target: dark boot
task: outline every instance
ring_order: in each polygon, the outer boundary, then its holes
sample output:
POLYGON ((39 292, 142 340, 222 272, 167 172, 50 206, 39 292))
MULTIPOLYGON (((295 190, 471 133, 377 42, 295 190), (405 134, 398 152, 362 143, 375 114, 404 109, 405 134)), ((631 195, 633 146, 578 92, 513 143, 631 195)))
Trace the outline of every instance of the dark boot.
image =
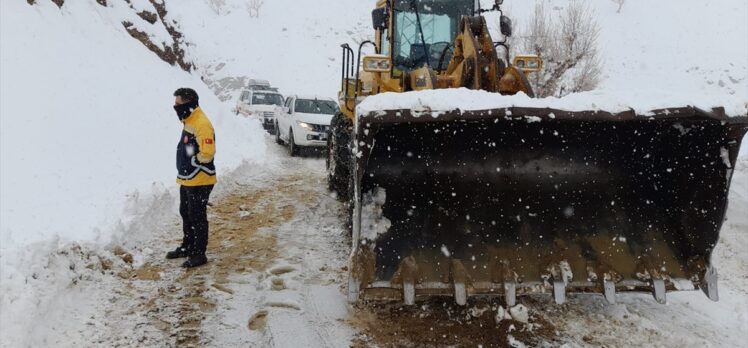
POLYGON ((166 258, 169 259, 173 259, 184 258, 189 256, 185 248, 179 247, 178 248, 172 251, 170 251, 166 254, 166 258))
POLYGON ((207 257, 203 254, 199 255, 195 255, 189 257, 182 265, 182 267, 187 268, 192 268, 204 265, 208 262, 207 257))

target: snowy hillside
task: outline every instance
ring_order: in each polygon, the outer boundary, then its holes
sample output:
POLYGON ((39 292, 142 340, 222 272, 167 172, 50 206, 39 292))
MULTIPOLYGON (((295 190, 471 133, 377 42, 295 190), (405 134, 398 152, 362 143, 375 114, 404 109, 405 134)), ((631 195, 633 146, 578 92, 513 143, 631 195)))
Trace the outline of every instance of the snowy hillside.
MULTIPOLYGON (((340 84, 340 43, 354 43, 369 34, 373 0, 267 1, 256 17, 250 10, 250 0, 68 0, 60 7, 49 0, 0 0, 0 347, 67 346, 164 346, 174 341, 161 341, 163 317, 151 318, 152 313, 169 313, 181 303, 152 304, 149 300, 182 285, 187 298, 203 291, 217 311, 201 314, 213 337, 212 345, 299 344, 309 334, 322 345, 348 346, 360 326, 348 321, 344 298, 335 296, 344 279, 345 255, 337 203, 324 192, 324 160, 289 161, 255 121, 236 117, 231 111, 238 89, 249 78, 268 79, 285 94, 310 93, 334 97, 340 84), (216 128, 220 187, 216 197, 245 194, 224 213, 216 207, 214 218, 250 218, 224 229, 226 238, 236 238, 234 229, 251 231, 252 241, 237 248, 221 244, 210 248, 230 250, 233 256, 215 264, 234 268, 241 260, 252 266, 221 277, 234 281, 237 291, 184 282, 184 275, 162 260, 162 252, 172 247, 179 231, 173 150, 182 127, 172 109, 172 92, 179 87, 194 87, 216 128), (269 318, 270 335, 246 330, 248 319, 269 303, 282 308, 284 316, 269 318), (296 263, 283 280, 286 293, 271 292, 280 276, 261 268, 296 263), (240 259, 250 249, 273 260, 240 259), (260 208, 248 212, 244 199, 260 208), (281 326, 286 318, 295 325, 281 326)), ((591 1, 601 27, 600 48, 604 63, 604 78, 598 89, 588 93, 613 106, 646 109, 668 105, 724 106, 731 116, 748 114, 748 1, 730 0, 717 4, 696 0, 626 1, 619 14, 615 2, 591 1)), ((713 306, 699 293, 678 294, 666 308, 638 297, 610 310, 600 309, 600 301, 576 300, 598 315, 594 318, 577 313, 559 325, 570 342, 589 347, 581 337, 603 330, 615 331, 597 342, 613 347, 640 344, 695 346, 736 346, 743 342, 733 333, 748 331, 746 280, 748 221, 748 138, 738 165, 726 229, 714 255, 724 283, 723 301, 713 306), (647 323, 647 329, 614 330, 622 315, 647 323), (663 328, 674 330, 695 341, 650 333, 663 328), (695 339, 708 334, 709 342, 695 339), (628 342, 626 335, 640 335, 628 342)), ((520 33, 537 2, 542 1, 557 13, 567 6, 568 0, 506 0, 504 6, 520 33)))
POLYGON ((45 240, 57 235, 74 239, 93 239, 106 226, 117 221, 125 197, 163 185, 172 186, 174 178, 173 150, 181 127, 172 109, 172 92, 179 86, 193 86, 199 90, 205 110, 215 119, 222 142, 218 165, 229 169, 246 158, 260 160, 265 144, 260 139, 244 136, 256 131, 252 124, 238 122, 196 77, 162 62, 137 41, 132 39, 119 24, 132 14, 118 6, 105 8, 93 2, 71 1, 60 10, 53 3, 43 2, 33 7, 21 1, 3 1, 2 6, 2 135, 2 245, 6 248, 17 243, 45 240))
MULTIPOLYGON (((121 22, 138 18, 124 2, 110 1, 108 8, 91 1, 67 1, 61 10, 53 2, 41 1, 35 6, 16 0, 0 2, 0 91, 0 159, 0 269, 3 342, 12 317, 15 325, 27 325, 20 313, 29 313, 32 303, 43 304, 52 293, 44 295, 22 285, 35 268, 34 262, 45 264, 46 253, 56 250, 59 243, 95 241, 102 246, 117 238, 134 238, 151 233, 142 223, 142 215, 154 209, 174 211, 174 150, 182 127, 172 109, 175 88, 192 85, 202 96, 202 105, 214 121, 221 151, 216 159, 220 171, 227 171, 246 160, 263 161, 265 145, 258 124, 238 121, 227 106, 220 103, 200 79, 162 61, 127 33, 121 22)), ((48 283, 46 292, 58 288, 48 283)), ((18 330, 16 334, 24 335, 26 330, 18 330)), ((67 286, 66 279, 59 286, 67 286)))
POLYGON ((268 79, 284 93, 319 94, 335 98, 339 85, 341 44, 368 34, 372 1, 321 0, 310 3, 288 0, 266 1, 258 18, 251 18, 247 8, 248 1, 230 0, 216 10, 203 0, 184 0, 179 2, 167 1, 169 17, 178 22, 187 39, 192 45, 190 52, 194 57, 202 75, 221 92, 224 97, 235 97, 237 82, 252 78, 268 79))

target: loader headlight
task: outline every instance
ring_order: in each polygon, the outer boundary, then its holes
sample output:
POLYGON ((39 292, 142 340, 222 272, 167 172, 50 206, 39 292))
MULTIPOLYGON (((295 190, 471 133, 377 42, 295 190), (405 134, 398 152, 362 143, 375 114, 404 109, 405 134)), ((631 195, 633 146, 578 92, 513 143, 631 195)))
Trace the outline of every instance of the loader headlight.
POLYGON ((363 61, 364 71, 369 72, 387 72, 391 70, 391 62, 388 56, 366 56, 363 61))
POLYGON ((544 62, 542 58, 538 56, 530 55, 522 55, 516 56, 513 60, 513 65, 517 68, 521 70, 526 73, 542 71, 544 67, 544 62))
POLYGON ((299 126, 308 130, 313 130, 313 126, 310 124, 303 122, 297 121, 297 123, 299 126))

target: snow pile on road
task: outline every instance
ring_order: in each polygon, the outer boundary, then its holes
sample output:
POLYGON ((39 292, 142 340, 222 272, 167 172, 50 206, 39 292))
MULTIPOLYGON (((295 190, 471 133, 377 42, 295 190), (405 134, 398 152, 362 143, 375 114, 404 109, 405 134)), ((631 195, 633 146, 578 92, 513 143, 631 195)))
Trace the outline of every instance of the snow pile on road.
MULTIPOLYGON (((259 124, 235 117, 226 106, 220 103, 198 77, 165 63, 127 33, 121 22, 134 20, 132 10, 122 1, 110 1, 107 8, 92 1, 68 1, 60 8, 50 1, 39 1, 33 6, 23 1, 0 1, 0 100, 0 247, 0 319, 5 345, 7 331, 26 336, 35 318, 44 315, 50 302, 75 283, 73 261, 62 261, 56 251, 69 249, 70 242, 85 243, 103 252, 103 246, 116 239, 138 240, 152 232, 149 217, 176 213, 174 150, 182 129, 172 108, 174 90, 179 87, 194 87, 201 96, 201 104, 214 123, 218 144, 217 164, 220 176, 245 161, 262 162, 265 156, 265 140, 259 124), (39 272, 46 265, 56 269, 70 267, 70 272, 39 272), (49 275, 42 283, 36 279, 45 274, 49 275), (12 324, 17 330, 5 330, 12 324)), ((159 30, 153 29, 154 37, 159 38, 159 30)))
POLYGON ((640 95, 630 94, 619 98, 609 92, 603 91, 597 91, 577 93, 560 98, 551 97, 538 99, 529 97, 523 93, 511 96, 503 96, 499 94, 482 91, 475 91, 464 88, 400 93, 385 93, 365 99, 357 108, 358 115, 362 117, 369 116, 376 116, 380 110, 410 110, 429 113, 432 117, 437 117, 445 112, 457 110, 463 111, 497 109, 516 107, 547 108, 568 111, 582 111, 589 110, 616 113, 628 111, 632 109, 639 115, 649 115, 652 110, 690 106, 694 106, 710 112, 713 107, 724 106, 729 116, 748 116, 748 111, 745 104, 736 99, 729 104, 719 105, 705 97, 691 99, 675 96, 671 92, 665 96, 644 92, 640 95))
POLYGON ((729 116, 743 116, 748 115, 745 104, 736 99, 729 104, 720 105, 705 98, 690 99, 686 96, 679 96, 668 93, 643 92, 639 95, 633 93, 619 97, 607 91, 595 91, 571 94, 562 98, 551 97, 538 99, 529 97, 523 93, 511 96, 503 96, 499 94, 461 88, 457 89, 434 90, 400 93, 385 93, 365 99, 357 108, 358 115, 362 117, 370 115, 376 116, 378 111, 387 110, 410 110, 427 113, 436 118, 442 113, 457 110, 463 111, 496 109, 518 107, 548 108, 566 111, 583 111, 588 110, 618 113, 633 110, 640 115, 649 115, 652 110, 675 107, 695 106, 709 112, 713 107, 724 106, 729 116))

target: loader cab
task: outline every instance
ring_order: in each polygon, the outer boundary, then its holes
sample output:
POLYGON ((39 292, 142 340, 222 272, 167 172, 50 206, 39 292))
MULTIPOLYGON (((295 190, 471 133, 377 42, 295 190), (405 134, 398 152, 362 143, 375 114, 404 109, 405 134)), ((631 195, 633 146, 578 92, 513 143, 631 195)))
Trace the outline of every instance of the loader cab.
POLYGON ((458 33, 459 24, 463 16, 475 16, 478 10, 479 2, 474 0, 393 0, 390 13, 391 33, 386 28, 381 31, 380 45, 382 54, 391 55, 393 67, 393 77, 397 77, 403 72, 411 71, 427 65, 434 69, 439 70, 440 60, 444 66, 450 61, 452 53, 452 45, 458 33))

